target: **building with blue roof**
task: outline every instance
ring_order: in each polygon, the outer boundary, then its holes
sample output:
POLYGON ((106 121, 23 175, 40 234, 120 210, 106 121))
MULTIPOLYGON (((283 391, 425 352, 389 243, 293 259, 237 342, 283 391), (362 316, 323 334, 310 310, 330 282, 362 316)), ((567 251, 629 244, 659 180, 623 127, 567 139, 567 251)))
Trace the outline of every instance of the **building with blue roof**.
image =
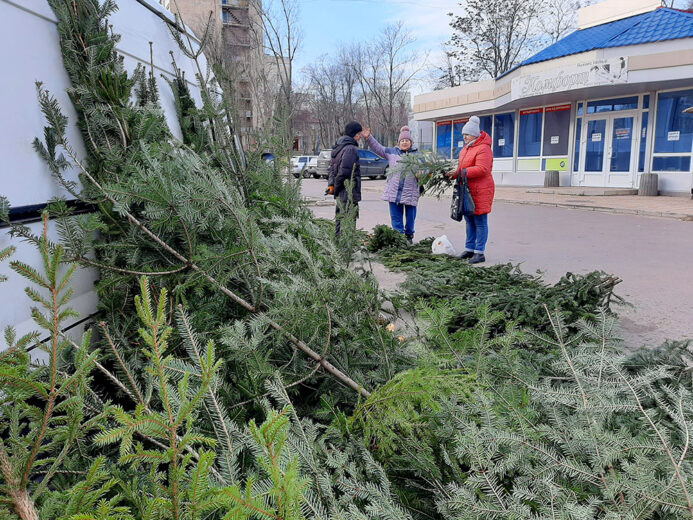
POLYGON ((693 106, 693 12, 661 7, 660 0, 608 0, 580 10, 578 29, 497 78, 415 96, 414 119, 435 122, 434 144, 439 155, 455 158, 463 145, 461 129, 471 115, 480 116, 482 129, 493 137, 494 177, 499 185, 542 185, 547 170, 559 170, 561 185, 638 188, 642 173, 658 173, 660 192, 666 194, 693 194, 693 113, 684 111, 693 106))

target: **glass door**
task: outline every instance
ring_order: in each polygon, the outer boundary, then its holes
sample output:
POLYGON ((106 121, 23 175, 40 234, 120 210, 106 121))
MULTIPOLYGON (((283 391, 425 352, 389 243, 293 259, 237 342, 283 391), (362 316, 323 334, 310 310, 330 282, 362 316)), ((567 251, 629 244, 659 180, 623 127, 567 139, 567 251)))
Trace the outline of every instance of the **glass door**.
POLYGON ((582 158, 583 156, 582 181, 581 185, 588 186, 604 186, 604 166, 607 137, 606 135, 609 118, 608 116, 585 120, 584 133, 582 140, 583 146, 582 158))
POLYGON ((633 187, 633 170, 634 144, 633 133, 635 120, 634 116, 617 116, 613 115, 611 119, 610 146, 607 153, 609 159, 608 164, 608 170, 606 173, 606 185, 616 187, 633 187))
POLYGON ((581 185, 585 186, 606 187, 633 187, 634 167, 636 154, 634 136, 634 130, 636 126, 636 114, 600 114, 586 119, 583 127, 582 144, 581 185))

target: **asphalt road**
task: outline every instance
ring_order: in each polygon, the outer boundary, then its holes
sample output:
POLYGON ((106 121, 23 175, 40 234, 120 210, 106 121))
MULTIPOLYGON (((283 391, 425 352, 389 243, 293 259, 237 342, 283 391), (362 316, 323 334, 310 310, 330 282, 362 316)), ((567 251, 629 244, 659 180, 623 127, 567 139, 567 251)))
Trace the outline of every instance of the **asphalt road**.
MULTIPOLYGON (((655 346, 667 339, 693 339, 693 223, 652 217, 612 214, 581 210, 496 203, 489 218, 489 240, 486 253, 487 263, 518 263, 525 272, 543 271, 546 281, 555 282, 566 272, 585 273, 595 270, 602 270, 615 275, 623 280, 615 292, 635 306, 616 309, 621 318, 621 332, 630 349, 642 345, 655 346)), ((464 248, 464 224, 452 221, 448 216, 449 200, 425 197, 420 200, 416 226, 416 239, 446 234, 457 250, 464 248)), ((388 205, 380 199, 385 180, 363 180, 359 227, 369 230, 381 223, 390 224, 388 205)), ((326 185, 325 180, 305 179, 302 186, 305 196, 329 202, 332 198, 323 196, 326 185)), ((330 219, 334 214, 334 206, 317 204, 313 209, 316 215, 330 219)))

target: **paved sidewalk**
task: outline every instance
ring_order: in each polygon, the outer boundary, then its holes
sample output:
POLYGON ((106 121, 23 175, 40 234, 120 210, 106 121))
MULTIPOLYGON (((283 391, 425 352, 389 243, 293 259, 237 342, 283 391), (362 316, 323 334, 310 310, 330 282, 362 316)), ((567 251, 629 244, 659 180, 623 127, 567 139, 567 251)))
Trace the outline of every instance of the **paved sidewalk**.
MULTIPOLYGON (((693 272, 690 268, 690 260, 693 256, 693 242, 690 238, 693 219, 693 201, 682 197, 640 197, 636 195, 612 195, 612 190, 584 188, 501 187, 497 188, 488 247, 487 265, 511 263, 521 265, 522 271, 528 273, 540 271, 546 283, 555 283, 567 272, 585 274, 596 269, 611 273, 623 280, 616 292, 634 306, 619 309, 621 333, 630 348, 659 345, 666 339, 678 340, 693 337, 693 272)), ((446 234, 457 249, 464 248, 464 225, 449 219, 449 194, 439 199, 424 196, 420 201, 416 224, 416 239, 446 234)), ((370 231, 376 224, 390 224, 389 207, 380 199, 385 182, 368 180, 362 184, 363 201, 360 206, 359 228, 370 231)), ((303 182, 303 192, 317 217, 334 218, 333 197, 324 197, 325 182, 309 179, 303 182)), ((385 289, 394 290, 402 280, 381 268, 374 272, 385 289)))
POLYGON ((561 188, 547 188, 496 186, 495 201, 517 204, 524 204, 567 208, 606 212, 616 214, 627 214, 667 218, 679 220, 693 221, 693 199, 685 197, 676 197, 664 196, 650 197, 634 195, 623 195, 624 190, 595 189, 571 187, 561 188))

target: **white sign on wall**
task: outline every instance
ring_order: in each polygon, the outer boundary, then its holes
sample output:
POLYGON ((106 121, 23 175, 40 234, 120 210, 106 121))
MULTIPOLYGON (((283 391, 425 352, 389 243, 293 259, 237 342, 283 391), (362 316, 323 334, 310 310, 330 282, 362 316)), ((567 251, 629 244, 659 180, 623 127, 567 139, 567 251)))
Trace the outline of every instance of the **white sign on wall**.
POLYGON ((623 57, 606 60, 598 60, 582 63, 572 66, 559 68, 520 77, 512 80, 511 91, 511 99, 518 99, 557 92, 572 90, 593 86, 623 83, 628 83, 628 57, 623 57))

